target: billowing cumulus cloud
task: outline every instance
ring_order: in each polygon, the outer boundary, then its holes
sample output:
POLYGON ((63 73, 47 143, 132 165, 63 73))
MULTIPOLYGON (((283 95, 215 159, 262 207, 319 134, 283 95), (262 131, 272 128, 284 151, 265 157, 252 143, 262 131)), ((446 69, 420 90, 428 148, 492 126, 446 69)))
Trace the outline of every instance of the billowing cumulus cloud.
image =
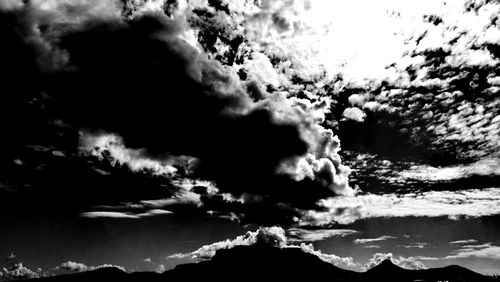
MULTIPOLYGON (((129 166, 132 171, 150 170, 154 174, 168 176, 174 175, 177 171, 177 168, 167 162, 162 162, 144 157, 139 150, 128 149, 124 146, 121 138, 113 135, 101 135, 97 136, 87 135, 83 135, 81 142, 81 150, 99 158, 104 158, 105 154, 109 154, 111 163, 117 162, 119 164, 125 164, 129 166)), ((183 162, 188 163, 190 159, 187 159, 183 162)))
POLYGON ((419 269, 426 269, 427 267, 420 261, 414 257, 409 257, 395 256, 391 253, 375 253, 370 260, 362 267, 367 270, 372 268, 376 266, 385 260, 390 259, 394 264, 406 269, 418 270, 419 269))
POLYGON ((280 248, 299 248, 303 251, 315 255, 322 260, 344 268, 354 268, 360 266, 359 264, 355 263, 351 257, 340 257, 333 254, 325 254, 320 251, 315 250, 312 244, 301 243, 300 245, 294 245, 288 244, 288 239, 285 234, 285 230, 279 227, 263 227, 254 232, 250 231, 245 235, 239 236, 232 240, 227 239, 227 240, 203 246, 197 250, 189 253, 181 253, 170 255, 169 258, 180 258, 205 259, 212 259, 218 250, 225 249, 230 249, 236 246, 246 246, 258 244, 264 244, 280 248))
POLYGON ((41 275, 40 271, 34 271, 24 266, 22 262, 19 262, 10 267, 3 267, 0 271, 0 277, 1 279, 6 281, 16 279, 22 279, 39 278, 41 275))
POLYGON ((345 118, 353 120, 359 122, 363 122, 366 116, 366 115, 363 111, 358 108, 354 107, 349 107, 351 108, 346 108, 343 113, 343 115, 345 118))
POLYGON ((229 249, 235 246, 246 246, 259 243, 270 244, 277 247, 282 247, 286 246, 287 239, 285 235, 285 232, 282 228, 273 226, 275 227, 263 227, 254 232, 250 231, 245 234, 246 235, 239 236, 232 240, 228 239, 208 245, 206 245, 193 252, 184 254, 174 254, 169 256, 169 258, 182 258, 187 257, 195 259, 210 259, 215 255, 217 250, 224 249, 229 249))
MULTIPOLYGON (((210 6, 184 2, 171 6, 164 3, 121 1, 54 1, 44 2, 34 1, 16 8, 14 12, 5 12, 10 24, 21 31, 9 35, 31 55, 24 59, 32 71, 28 76, 23 69, 23 78, 36 80, 29 89, 15 89, 23 94, 19 101, 6 101, 10 111, 32 99, 36 99, 39 112, 44 118, 36 120, 45 126, 30 125, 41 129, 79 132, 81 151, 119 165, 127 165, 132 172, 148 172, 168 178, 184 177, 211 181, 224 197, 249 198, 289 211, 289 218, 296 216, 299 210, 318 209, 317 201, 340 194, 352 195, 356 192, 348 186, 349 169, 342 165, 339 154, 340 142, 331 129, 319 125, 325 118, 325 110, 331 100, 325 98, 314 101, 289 97, 285 91, 273 92, 266 85, 278 88, 282 83, 267 55, 256 53, 240 63, 248 70, 249 80, 240 78, 239 68, 228 63, 228 55, 234 63, 239 53, 223 44, 247 44, 244 35, 230 28, 235 15, 210 6), (215 38, 213 49, 208 48, 210 34, 201 35, 209 21, 216 26, 214 32, 226 32, 215 38), (267 70, 268 75, 256 75, 262 69, 267 70), (255 88, 251 83, 263 83, 255 88), (223 57, 214 55, 222 51, 223 57), (257 88, 260 96, 255 98, 257 88)), ((16 124, 7 130, 14 138, 6 141, 15 144, 32 143, 35 135, 23 136, 18 132, 22 125, 16 124), (16 137, 27 140, 17 143, 16 137)), ((111 216, 128 216, 110 211, 96 211, 111 216)))

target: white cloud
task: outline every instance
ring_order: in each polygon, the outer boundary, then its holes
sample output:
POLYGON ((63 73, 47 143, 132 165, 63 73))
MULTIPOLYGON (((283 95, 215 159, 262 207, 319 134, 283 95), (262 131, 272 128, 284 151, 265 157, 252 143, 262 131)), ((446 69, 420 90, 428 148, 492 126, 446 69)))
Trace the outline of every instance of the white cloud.
POLYGON ((493 245, 491 242, 483 244, 466 245, 461 244, 476 243, 477 241, 473 239, 469 239, 467 240, 463 240, 450 242, 450 244, 463 245, 461 247, 453 251, 448 255, 444 257, 439 257, 419 256, 415 258, 422 260, 436 261, 439 260, 446 260, 469 259, 474 258, 495 260, 500 261, 500 246, 493 245))
POLYGON ((4 279, 4 280, 21 279, 39 278, 41 276, 40 275, 39 271, 33 271, 30 269, 24 266, 22 262, 16 264, 11 267, 3 267, 0 271, 0 277, 4 279))
POLYGON ((80 214, 81 217, 90 218, 122 218, 135 219, 154 216, 161 215, 172 214, 172 212, 167 210, 159 209, 152 209, 145 212, 139 213, 138 214, 130 212, 107 211, 97 211, 85 212, 80 214))
POLYGON ((473 163, 467 164, 444 167, 434 167, 426 165, 417 165, 398 173, 398 176, 409 179, 428 181, 445 181, 457 179, 466 178, 473 176, 485 176, 500 175, 500 159, 492 158, 486 158, 473 163))
POLYGON ((346 108, 343 113, 343 115, 345 118, 359 122, 363 122, 366 117, 366 114, 360 109, 356 107, 349 107, 351 108, 346 108))
POLYGON ((450 242, 450 244, 464 244, 477 243, 477 240, 473 239, 468 239, 464 240, 459 240, 450 242))
POLYGON ((75 0, 71 1, 61 0, 35 0, 30 2, 30 7, 38 13, 41 14, 50 19, 51 23, 68 24, 83 24, 90 19, 96 20, 105 19, 119 19, 121 16, 121 6, 120 1, 112 0, 108 0, 104 1, 100 0, 75 0))
POLYGON ((443 259, 453 259, 476 258, 480 258, 489 259, 500 260, 500 246, 493 245, 492 243, 485 243, 487 244, 475 245, 467 245, 461 246, 461 248, 452 252, 452 253, 443 259))
POLYGON ((363 245, 363 248, 372 249, 379 249, 382 247, 379 245, 363 245))
POLYGON ((162 264, 160 264, 155 270, 155 272, 160 273, 162 273, 166 271, 166 267, 162 264))
POLYGON ((204 259, 206 260, 214 257, 217 251, 223 249, 230 249, 236 246, 247 246, 259 243, 264 243, 281 248, 299 248, 306 252, 317 256, 322 260, 333 264, 337 266, 348 268, 355 268, 360 266, 359 264, 355 263, 351 257, 340 257, 333 254, 323 254, 322 252, 315 250, 312 244, 301 243, 299 246, 287 244, 288 240, 283 229, 280 227, 273 226, 275 227, 260 227, 256 232, 248 231, 245 235, 239 236, 232 240, 226 240, 203 246, 197 250, 189 253, 179 253, 171 255, 167 258, 181 258, 204 259))
POLYGON ((4 11, 8 11, 15 10, 22 8, 24 5, 22 1, 20 0, 4 0, 0 1, 0 10, 4 11))
POLYGON ((321 201, 321 205, 330 210, 327 212, 305 211, 303 218, 303 224, 323 225, 335 222, 344 223, 351 223, 358 219, 365 218, 394 217, 407 217, 411 216, 420 217, 434 217, 447 216, 453 219, 464 217, 477 217, 500 214, 500 188, 489 188, 485 189, 475 189, 456 191, 433 191, 416 193, 400 194, 380 194, 382 195, 368 194, 349 197, 341 196, 321 201))
POLYGON ((394 264, 406 269, 414 269, 412 270, 421 269, 426 269, 427 267, 415 257, 404 257, 400 256, 396 257, 391 253, 375 253, 372 257, 363 267, 363 269, 367 270, 372 268, 376 266, 385 260, 390 259, 394 264))
POLYGON ((55 271, 60 270, 66 270, 76 272, 82 272, 91 271, 102 268, 114 267, 119 269, 123 271, 126 271, 124 267, 118 266, 116 265, 106 264, 95 266, 88 266, 85 264, 77 262, 69 261, 67 261, 58 266, 52 269, 55 271))
POLYGON ((291 248, 296 248, 298 247, 304 251, 304 252, 309 253, 315 255, 319 258, 324 261, 332 264, 338 267, 344 268, 348 268, 352 269, 360 267, 360 264, 359 264, 355 262, 354 261, 352 257, 341 257, 334 254, 325 254, 320 251, 314 249, 312 243, 307 244, 303 243, 302 242, 300 246, 296 246, 292 245, 286 247, 291 248))
POLYGON ((409 249, 412 248, 417 248, 422 249, 428 245, 428 243, 422 242, 415 242, 413 243, 412 243, 408 245, 398 245, 398 247, 401 247, 409 249))
POLYGON ((252 245, 258 242, 267 242, 274 246, 285 246, 287 241, 284 230, 280 227, 273 226, 275 227, 263 227, 254 232, 249 231, 244 235, 239 236, 232 240, 228 239, 208 245, 203 246, 197 250, 192 252, 183 254, 181 253, 170 255, 169 258, 181 258, 204 259, 211 259, 216 253, 216 251, 223 249, 230 249, 236 246, 245 246, 252 245))
MULTIPOLYGON (((172 176, 176 174, 177 169, 172 165, 178 161, 173 158, 167 161, 159 161, 144 157, 144 152, 141 150, 131 149, 124 146, 122 138, 116 135, 110 134, 100 134, 98 135, 86 134, 81 135, 81 141, 80 150, 85 153, 101 158, 105 157, 106 153, 109 153, 111 163, 126 164, 133 171, 138 171, 147 170, 157 175, 172 176)), ((178 160, 181 161, 188 162, 188 158, 182 157, 178 160)))
POLYGON ((359 233, 358 231, 349 229, 323 229, 311 230, 299 228, 290 228, 286 230, 289 243, 290 242, 310 242, 321 241, 333 237, 343 237, 359 233))
POLYGON ((356 239, 352 242, 355 244, 362 244, 375 242, 384 241, 390 239, 396 239, 397 237, 385 235, 376 238, 372 238, 356 239))

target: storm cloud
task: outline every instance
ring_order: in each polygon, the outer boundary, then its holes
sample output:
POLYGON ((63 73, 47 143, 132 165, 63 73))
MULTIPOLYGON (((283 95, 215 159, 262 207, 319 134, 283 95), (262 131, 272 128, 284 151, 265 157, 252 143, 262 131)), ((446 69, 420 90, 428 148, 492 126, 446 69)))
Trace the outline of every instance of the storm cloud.
MULTIPOLYGON (((189 23, 183 18, 170 17, 164 12, 140 10, 129 15, 124 15, 125 6, 116 1, 107 1, 96 6, 91 0, 70 4, 57 1, 42 4, 35 1, 23 4, 3 13, 2 18, 18 28, 6 30, 7 35, 13 37, 11 49, 22 48, 30 56, 25 56, 26 66, 17 67, 14 60, 3 68, 9 77, 17 79, 8 88, 13 89, 18 85, 27 85, 27 89, 17 88, 23 95, 4 95, 6 108, 11 108, 4 119, 9 137, 6 142, 18 145, 40 142, 28 126, 43 132, 42 136, 51 145, 62 136, 69 136, 67 140, 59 141, 74 149, 89 136, 115 135, 122 147, 106 147, 105 151, 111 151, 110 159, 129 166, 132 171, 144 170, 173 177, 178 170, 178 166, 184 166, 183 176, 212 181, 221 193, 228 193, 235 197, 254 199, 254 203, 265 202, 296 215, 298 209, 318 209, 318 200, 341 194, 354 194, 347 182, 348 168, 342 165, 338 154, 340 143, 331 130, 318 125, 317 118, 306 110, 310 105, 298 102, 283 95, 275 95, 255 102, 234 69, 212 59, 185 39, 189 23), (28 116, 26 127, 8 117, 14 109, 18 115, 33 105, 37 106, 34 117, 28 116), (189 160, 189 164, 176 162, 177 167, 168 165, 168 159, 189 160), (19 74, 8 71, 9 67, 19 70, 19 74)), ((84 149, 100 156, 100 149, 88 143, 84 149)))

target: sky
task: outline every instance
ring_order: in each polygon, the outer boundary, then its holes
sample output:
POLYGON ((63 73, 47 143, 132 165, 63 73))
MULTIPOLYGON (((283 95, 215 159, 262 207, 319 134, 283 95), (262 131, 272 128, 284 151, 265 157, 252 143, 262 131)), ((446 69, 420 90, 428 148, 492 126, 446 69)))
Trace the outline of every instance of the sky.
POLYGON ((216 250, 268 240, 283 248, 299 248, 337 266, 361 272, 388 258, 404 268, 419 269, 457 264, 487 275, 500 274, 500 71, 500 2, 483 0, 427 1, 235 0, 76 0, 0 0, 0 13, 1 61, 0 127, 3 137, 0 142, 0 247, 0 279, 46 276, 116 266, 128 271, 165 271, 179 264, 212 258, 216 250))

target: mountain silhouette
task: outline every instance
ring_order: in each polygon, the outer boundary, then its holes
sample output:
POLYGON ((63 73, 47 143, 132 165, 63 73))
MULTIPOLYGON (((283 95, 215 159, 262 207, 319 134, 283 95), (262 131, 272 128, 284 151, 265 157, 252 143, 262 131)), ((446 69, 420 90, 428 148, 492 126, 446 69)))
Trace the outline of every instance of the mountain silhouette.
POLYGON ((492 281, 491 277, 484 276, 468 269, 455 265, 453 265, 441 268, 437 268, 418 270, 411 270, 400 267, 394 264, 390 259, 386 259, 376 266, 363 273, 364 279, 363 281, 392 281, 396 282, 413 281, 443 281, 454 282, 463 281, 461 282, 470 281, 492 281))
POLYGON ((201 279, 209 281, 236 281, 281 279, 278 281, 304 279, 326 279, 330 281, 360 282, 383 281, 425 281, 471 282, 494 281, 492 277, 487 277, 462 267, 453 265, 448 267, 420 270, 408 270, 395 265, 389 260, 384 261, 366 272, 358 272, 341 269, 321 260, 315 255, 303 252, 300 248, 278 248, 262 244, 258 244, 250 246, 237 246, 231 249, 219 250, 211 260, 194 263, 178 265, 173 269, 160 274, 152 272, 135 272, 129 274, 117 268, 104 268, 93 271, 29 280, 33 281, 56 282, 113 281, 142 282, 192 281, 196 279, 201 279))

